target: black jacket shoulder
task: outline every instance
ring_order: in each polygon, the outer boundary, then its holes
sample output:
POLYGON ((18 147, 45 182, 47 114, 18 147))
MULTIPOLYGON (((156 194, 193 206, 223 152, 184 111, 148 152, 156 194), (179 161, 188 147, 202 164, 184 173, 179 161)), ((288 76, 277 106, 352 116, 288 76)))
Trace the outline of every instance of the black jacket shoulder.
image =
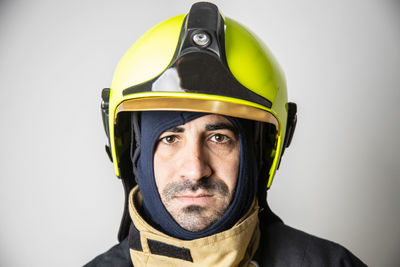
POLYGON ((255 255, 255 259, 260 266, 332 266, 350 267, 351 266, 367 266, 345 248, 339 244, 323 239, 314 236, 288 226, 284 224, 279 220, 271 220, 269 214, 264 214, 260 216, 260 226, 261 230, 260 245, 255 255))
POLYGON ((133 267, 133 265, 131 261, 129 251, 128 240, 127 238, 120 243, 114 246, 110 249, 104 253, 98 256, 84 266, 85 267, 133 267))

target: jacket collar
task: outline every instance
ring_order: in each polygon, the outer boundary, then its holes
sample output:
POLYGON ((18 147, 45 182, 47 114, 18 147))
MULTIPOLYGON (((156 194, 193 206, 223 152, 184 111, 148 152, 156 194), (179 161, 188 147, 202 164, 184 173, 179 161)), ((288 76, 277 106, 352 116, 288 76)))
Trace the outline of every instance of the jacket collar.
POLYGON ((256 199, 248 211, 232 228, 220 233, 206 237, 192 240, 182 240, 171 237, 155 229, 146 222, 139 213, 142 201, 138 186, 131 190, 129 198, 129 211, 132 221, 129 234, 129 242, 130 254, 132 262, 135 267, 150 266, 225 266, 252 266, 250 262, 254 255, 259 243, 260 237, 260 232, 258 224, 258 207, 256 199))

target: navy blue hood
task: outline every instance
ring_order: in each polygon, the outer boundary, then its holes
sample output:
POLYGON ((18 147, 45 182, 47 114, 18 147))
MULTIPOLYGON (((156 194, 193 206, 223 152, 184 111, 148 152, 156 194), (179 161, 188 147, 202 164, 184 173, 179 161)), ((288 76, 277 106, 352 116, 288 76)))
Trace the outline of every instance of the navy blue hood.
MULTIPOLYGON (((135 130, 136 147, 132 158, 134 169, 143 199, 143 216, 147 222, 157 229, 171 236, 184 240, 191 240, 208 236, 224 231, 232 227, 249 209, 255 197, 257 190, 257 176, 258 172, 257 167, 254 146, 254 123, 248 120, 225 116, 233 125, 237 130, 240 143, 240 163, 235 192, 229 207, 221 218, 209 227, 199 232, 193 232, 185 230, 173 219, 164 206, 159 195, 156 184, 154 175, 153 156, 159 136, 166 130, 186 123, 202 116, 210 114, 205 113, 170 111, 149 111, 140 113, 140 134, 137 133, 139 129, 135 130)), ((134 125, 138 128, 138 123, 134 121, 134 125)))

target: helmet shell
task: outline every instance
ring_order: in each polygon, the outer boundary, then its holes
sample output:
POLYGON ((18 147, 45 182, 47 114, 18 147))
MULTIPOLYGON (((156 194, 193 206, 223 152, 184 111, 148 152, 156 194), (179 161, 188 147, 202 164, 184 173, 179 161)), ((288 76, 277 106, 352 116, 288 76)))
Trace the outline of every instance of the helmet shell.
POLYGON ((151 110, 180 110, 208 112, 245 118, 274 124, 276 128, 275 146, 272 152, 268 152, 272 158, 269 171, 266 175, 268 188, 271 184, 284 148, 284 142, 287 125, 288 111, 288 105, 286 85, 284 74, 270 51, 257 36, 241 24, 230 18, 221 16, 223 27, 222 38, 223 42, 218 44, 223 46, 219 57, 226 68, 227 75, 231 75, 238 84, 247 90, 250 94, 266 101, 254 101, 249 98, 245 99, 229 93, 220 94, 216 93, 181 90, 173 91, 130 91, 126 89, 145 84, 164 75, 178 60, 177 52, 182 46, 183 33, 188 26, 188 14, 178 16, 165 20, 148 31, 130 47, 121 59, 115 71, 110 90, 108 110, 108 122, 110 149, 116 175, 120 176, 122 148, 126 142, 120 133, 116 134, 115 130, 121 122, 120 116, 123 112, 151 110))

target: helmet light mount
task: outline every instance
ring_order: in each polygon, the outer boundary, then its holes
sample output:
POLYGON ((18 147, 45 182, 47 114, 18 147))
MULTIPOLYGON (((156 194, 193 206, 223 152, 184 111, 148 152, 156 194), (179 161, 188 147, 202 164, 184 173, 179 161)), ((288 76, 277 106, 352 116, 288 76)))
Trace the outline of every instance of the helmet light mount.
POLYGON ((202 48, 207 47, 210 43, 211 41, 209 36, 206 32, 202 31, 198 31, 200 32, 193 33, 192 38, 193 42, 198 46, 202 48))

